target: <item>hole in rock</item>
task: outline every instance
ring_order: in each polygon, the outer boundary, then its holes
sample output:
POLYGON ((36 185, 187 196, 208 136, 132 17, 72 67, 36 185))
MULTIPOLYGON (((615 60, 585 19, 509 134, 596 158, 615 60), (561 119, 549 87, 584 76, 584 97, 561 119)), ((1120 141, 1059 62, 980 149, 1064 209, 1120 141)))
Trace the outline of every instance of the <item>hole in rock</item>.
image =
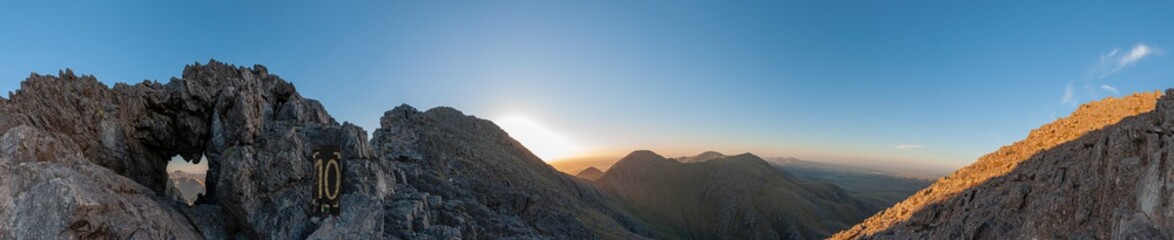
POLYGON ((206 194, 206 174, 208 170, 208 160, 203 156, 197 164, 184 160, 182 156, 177 155, 172 157, 167 166, 166 170, 169 176, 166 196, 175 198, 191 206, 201 194, 206 194))

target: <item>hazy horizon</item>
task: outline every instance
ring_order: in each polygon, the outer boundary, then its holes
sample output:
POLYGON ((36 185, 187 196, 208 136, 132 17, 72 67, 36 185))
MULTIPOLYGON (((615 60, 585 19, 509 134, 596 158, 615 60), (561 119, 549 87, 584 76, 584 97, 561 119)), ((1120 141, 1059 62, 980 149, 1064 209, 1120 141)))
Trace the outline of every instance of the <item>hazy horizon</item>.
POLYGON ((166 173, 171 173, 175 171, 181 171, 191 173, 197 173, 202 174, 208 171, 208 163, 207 158, 202 156, 199 164, 194 163, 186 161, 181 157, 177 155, 170 159, 166 169, 166 173))
POLYGON ((1012 2, 978 4, 926 2, 857 4, 753 2, 725 3, 681 1, 625 2, 383 2, 376 5, 308 2, 281 4, 215 1, 205 3, 147 2, 124 6, 94 2, 60 3, 28 2, 7 3, 0 10, 0 55, 0 92, 15 91, 28 73, 55 74, 62 68, 94 76, 111 87, 116 82, 137 83, 145 79, 162 81, 181 74, 183 65, 215 59, 240 66, 260 64, 296 85, 305 97, 318 99, 339 122, 352 122, 371 132, 377 128, 383 112, 406 102, 422 110, 447 105, 469 114, 494 121, 548 162, 594 156, 618 156, 636 149, 650 149, 672 158, 710 150, 726 153, 752 152, 764 157, 787 157, 830 162, 954 169, 969 164, 980 156, 1025 137, 1030 130, 1070 113, 1081 102, 1168 88, 1174 67, 1166 53, 1174 48, 1174 34, 1164 30, 1174 17, 1163 12, 1172 4, 1115 3, 1106 6, 1078 3, 1053 4, 1012 2), (45 11, 68 17, 44 17, 45 11))

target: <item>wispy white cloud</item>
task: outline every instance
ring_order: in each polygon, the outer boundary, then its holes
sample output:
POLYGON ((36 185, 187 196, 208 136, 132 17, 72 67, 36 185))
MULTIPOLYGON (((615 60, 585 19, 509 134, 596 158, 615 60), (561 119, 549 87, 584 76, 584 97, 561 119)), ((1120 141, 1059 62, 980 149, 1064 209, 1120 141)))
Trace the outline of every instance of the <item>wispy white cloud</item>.
POLYGON ((905 150, 913 150, 926 148, 926 146, 925 145, 915 144, 902 144, 894 146, 896 149, 905 150))
POLYGON ((1132 64, 1136 62, 1145 57, 1155 53, 1156 49, 1154 49, 1146 45, 1142 44, 1137 44, 1130 52, 1130 53, 1119 60, 1119 65, 1127 65, 1132 64))
POLYGON ((1113 95, 1118 95, 1120 94, 1118 90, 1114 87, 1109 85, 1100 85, 1100 88, 1106 91, 1113 93, 1113 95))
POLYGON ((1063 96, 1061 100, 1062 105, 1063 104, 1070 105, 1074 105, 1076 104, 1075 93, 1073 86, 1074 82, 1069 82, 1067 86, 1065 87, 1063 96))
POLYGON ((1097 64, 1088 69, 1087 74, 1082 78, 1070 81, 1065 86, 1063 90, 1063 94, 1060 100, 1061 104, 1070 107, 1074 107, 1078 106, 1082 99, 1097 98, 1110 94, 1115 95, 1121 94, 1118 88, 1107 84, 1101 84, 1097 83, 1116 73, 1136 64, 1140 62, 1144 59, 1163 54, 1163 50, 1144 44, 1137 44, 1128 50, 1124 50, 1120 48, 1115 48, 1105 54, 1101 55, 1097 64), (1075 91, 1078 86, 1084 88, 1084 91, 1075 91))
POLYGON ((1098 79, 1102 79, 1127 67, 1135 64, 1147 57, 1160 53, 1160 50, 1144 44, 1136 44, 1127 54, 1120 54, 1120 49, 1113 49, 1110 53, 1103 55, 1096 71, 1099 72, 1098 79))

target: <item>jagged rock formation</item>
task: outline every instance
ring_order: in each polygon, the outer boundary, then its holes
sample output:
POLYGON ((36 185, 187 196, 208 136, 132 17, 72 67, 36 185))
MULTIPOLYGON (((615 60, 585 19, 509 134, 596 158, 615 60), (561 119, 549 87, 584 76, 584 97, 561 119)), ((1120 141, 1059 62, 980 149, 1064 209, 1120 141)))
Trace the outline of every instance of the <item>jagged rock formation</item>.
POLYGON ((1174 169, 1170 153, 1174 150, 1174 99, 1172 89, 1163 97, 1157 92, 1108 99, 1083 105, 1071 115, 1032 131, 1025 140, 1003 147, 978 159, 975 163, 941 179, 928 188, 856 226, 832 237, 836 239, 858 238, 903 239, 1167 239, 1174 238, 1174 207, 1169 204, 1174 192, 1174 169))
POLYGON ((0 177, 0 234, 0 240, 28 236, 48 238, 242 239, 553 238, 641 238, 642 224, 614 210, 606 196, 586 182, 554 171, 493 124, 444 107, 421 113, 405 105, 388 112, 371 142, 378 146, 373 153, 364 130, 348 123, 338 124, 317 101, 301 97, 294 87, 259 65, 247 69, 213 61, 186 67, 182 76, 165 84, 148 81, 133 85, 119 83, 110 89, 91 76, 77 76, 67 69, 56 76, 31 75, 16 93, 0 101, 0 177), (312 221, 309 198, 315 176, 308 157, 317 145, 340 145, 346 177, 343 183, 341 215, 312 221), (190 207, 166 197, 167 175, 164 169, 170 156, 178 155, 193 162, 208 157, 207 192, 190 207))
MULTIPOLYGON (((25 125, 6 128, 0 140, 0 176, 0 239, 38 238, 101 238, 112 236, 141 239, 198 239, 199 235, 185 217, 177 211, 161 196, 157 196, 152 190, 97 164, 90 162, 78 145, 57 134, 25 125)), ((10 122, 5 120, 9 114, 0 115, 0 126, 10 122)))
POLYGON ((604 172, 594 167, 587 167, 589 168, 582 170, 575 176, 584 179, 593 181, 601 177, 604 173, 604 172))
POLYGON ((372 142, 381 159, 395 162, 394 171, 399 178, 392 207, 388 229, 403 238, 417 238, 423 236, 442 238, 457 236, 468 239, 531 238, 551 237, 573 239, 634 239, 643 237, 634 233, 650 234, 635 220, 614 209, 606 195, 584 181, 558 172, 531 153, 491 122, 465 115, 451 108, 437 108, 422 112, 405 105, 385 113, 381 120, 381 128, 374 132, 372 142))
POLYGON ((801 181, 775 168, 760 158, 751 154, 744 154, 691 163, 683 163, 662 157, 650 151, 635 151, 622 159, 595 182, 607 191, 624 201, 633 214, 644 219, 657 231, 670 238, 683 239, 814 239, 828 236, 857 222, 879 209, 867 205, 835 186, 827 183, 801 181))
MULTIPOLYGON (((341 125, 334 121, 316 101, 302 98, 289 83, 269 74, 264 67, 243 68, 212 61, 207 65, 186 66, 182 78, 174 78, 167 84, 149 81, 134 85, 118 84, 110 89, 91 76, 77 76, 67 70, 56 76, 33 75, 22 83, 22 88, 0 107, 0 130, 15 146, 44 145, 61 145, 53 151, 77 155, 46 154, 36 148, 11 148, 13 158, 0 162, 7 169, 25 161, 63 168, 75 168, 88 165, 65 161, 70 158, 90 163, 112 173, 110 179, 132 179, 135 187, 117 187, 80 181, 67 185, 76 188, 93 188, 136 197, 155 199, 154 209, 144 211, 176 212, 157 197, 166 189, 166 165, 169 158, 177 154, 196 162, 204 154, 209 162, 207 195, 196 202, 217 205, 221 212, 207 214, 221 216, 200 224, 226 224, 224 228, 251 238, 279 239, 302 238, 314 229, 307 216, 308 206, 300 203, 308 201, 311 177, 308 164, 296 164, 306 159, 313 146, 319 144, 342 144, 344 158, 359 159, 371 156, 363 131, 352 125, 341 125), (39 135, 42 143, 31 141, 39 135)), ((191 234, 192 224, 183 219, 173 224, 183 228, 160 228, 169 224, 130 224, 120 221, 93 220, 89 218, 115 215, 120 212, 138 213, 135 209, 111 208, 114 213, 101 214, 83 211, 65 212, 63 218, 54 220, 78 230, 74 235, 95 235, 118 238, 156 231, 174 234, 191 234), (106 229, 126 229, 111 232, 106 229)), ((79 193, 55 196, 34 191, 17 191, 14 198, 40 198, 50 202, 68 202, 67 197, 88 203, 94 199, 110 198, 114 200, 127 197, 108 194, 83 195, 79 193)), ((30 182, 3 181, 7 188, 39 186, 56 181, 50 178, 13 178, 30 182)), ((5 202, 0 211, 12 211, 0 216, 27 219, 19 215, 29 214, 22 204, 5 202)), ((125 217, 124 219, 153 220, 145 217, 125 217)), ((18 230, 26 228, 21 225, 6 225, 18 230)), ((46 228, 45 231, 63 231, 67 229, 46 228)))

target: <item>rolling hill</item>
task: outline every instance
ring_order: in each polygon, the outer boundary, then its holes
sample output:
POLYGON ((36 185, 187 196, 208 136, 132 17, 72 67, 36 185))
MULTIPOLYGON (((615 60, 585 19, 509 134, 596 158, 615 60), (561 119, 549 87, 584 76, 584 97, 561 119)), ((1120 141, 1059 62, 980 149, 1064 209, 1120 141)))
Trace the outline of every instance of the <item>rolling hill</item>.
POLYGON ((877 209, 855 198, 836 186, 826 183, 802 181, 784 172, 777 170, 761 158, 751 154, 729 156, 691 163, 684 163, 665 158, 651 151, 635 151, 620 160, 594 183, 623 202, 628 211, 649 223, 654 230, 668 237, 678 239, 801 239, 822 238, 859 221, 877 209))

